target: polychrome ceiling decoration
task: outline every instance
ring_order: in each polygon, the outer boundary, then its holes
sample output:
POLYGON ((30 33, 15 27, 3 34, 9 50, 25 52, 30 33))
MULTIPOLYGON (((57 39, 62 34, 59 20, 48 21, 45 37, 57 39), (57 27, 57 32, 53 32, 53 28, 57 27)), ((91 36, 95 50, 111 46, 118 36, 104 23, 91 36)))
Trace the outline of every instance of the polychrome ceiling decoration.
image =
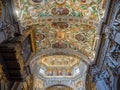
POLYGON ((46 78, 53 77, 51 78, 57 77, 57 78, 61 77, 65 77, 69 78, 67 77, 75 78, 78 74, 80 77, 85 76, 85 73, 87 69, 87 66, 85 62, 80 59, 81 58, 74 55, 66 56, 68 55, 50 55, 48 56, 43 56, 37 60, 38 61, 34 60, 33 59, 33 63, 32 61, 31 64, 34 67, 31 66, 33 73, 36 73, 37 76, 41 76, 46 78), (34 61, 36 61, 36 62, 34 63, 34 61), (34 65, 33 64, 36 64, 34 65))
POLYGON ((69 56, 63 55, 54 55, 50 56, 41 58, 42 59, 38 61, 38 63, 42 63, 46 66, 49 67, 62 67, 66 66, 67 67, 72 67, 73 66, 79 62, 80 62, 80 61, 78 57, 69 56))
POLYGON ((25 27, 33 26, 35 31, 36 42, 37 48, 35 48, 39 51, 50 48, 62 49, 66 48, 70 48, 77 51, 77 52, 81 52, 88 57, 88 58, 93 59, 95 54, 94 49, 94 48, 96 41, 96 34, 99 26, 99 22, 100 22, 104 15, 105 7, 105 0, 15 0, 15 5, 16 13, 18 17, 18 20, 20 20, 22 26, 25 27))
POLYGON ((39 73, 43 74, 45 76, 73 76, 75 75, 71 73, 75 73, 73 71, 74 67, 78 66, 76 67, 80 67, 81 66, 85 68, 87 67, 81 65, 84 65, 82 64, 86 65, 81 61, 79 57, 70 55, 71 56, 63 55, 52 55, 50 56, 46 56, 41 58, 37 61, 36 68, 40 68, 39 71, 39 73))
MULTIPOLYGON (((36 61, 35 57, 32 62, 31 60, 31 65, 33 72, 37 72, 34 74, 39 77, 41 74, 45 77, 50 80, 50 78, 62 80, 60 77, 65 78, 71 77, 70 81, 71 79, 72 81, 72 76, 74 76, 80 79, 84 84, 86 73, 87 67, 86 63, 84 63, 82 59, 85 55, 86 56, 88 60, 93 60, 95 55, 95 51, 94 49, 96 45, 96 37, 100 23, 101 19, 104 17, 105 9, 105 5, 107 1, 108 0, 14 0, 15 9, 17 16, 18 19, 23 27, 27 28, 32 26, 35 33, 36 46, 36 50, 41 53, 38 57, 40 56, 36 61), (68 50, 68 51, 72 50, 74 51, 78 53, 82 53, 83 54, 76 55, 76 53, 74 53, 71 55, 67 55, 63 53, 61 54, 60 50, 68 50), (59 54, 55 53, 53 54, 49 52, 52 52, 52 50, 56 52, 57 52, 58 50, 59 54), (45 53, 47 56, 43 56, 45 55, 41 52, 46 52, 44 51, 49 51, 45 53), (81 76, 82 77, 77 77, 77 76, 81 76), (50 53, 49 55, 46 54, 50 53)), ((81 84, 78 79, 78 81, 76 87, 84 87, 86 86, 81 86, 81 84)), ((56 87, 60 89, 60 90, 64 88, 65 87, 56 87)), ((42 88, 42 85, 38 86, 42 88)), ((50 89, 53 90, 54 88, 50 89)), ((85 89, 80 89, 83 90, 85 89)))

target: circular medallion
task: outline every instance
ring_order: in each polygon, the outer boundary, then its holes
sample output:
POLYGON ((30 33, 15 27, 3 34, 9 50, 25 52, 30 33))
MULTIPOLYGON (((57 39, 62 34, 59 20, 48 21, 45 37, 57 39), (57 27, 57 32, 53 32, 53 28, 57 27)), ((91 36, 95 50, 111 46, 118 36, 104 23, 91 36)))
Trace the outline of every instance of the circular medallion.
POLYGON ((62 5, 66 3, 66 0, 55 0, 55 1, 58 5, 62 5))
POLYGON ((81 34, 80 33, 76 35, 75 34, 75 39, 78 41, 85 41, 85 37, 81 34))

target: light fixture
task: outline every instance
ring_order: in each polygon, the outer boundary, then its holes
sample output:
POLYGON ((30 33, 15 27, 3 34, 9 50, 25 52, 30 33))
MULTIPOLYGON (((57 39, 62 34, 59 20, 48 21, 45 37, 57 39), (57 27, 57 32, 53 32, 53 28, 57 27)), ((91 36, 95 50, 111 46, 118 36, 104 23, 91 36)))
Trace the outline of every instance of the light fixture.
POLYGON ((17 7, 15 10, 15 13, 17 17, 18 19, 20 15, 20 11, 17 7))

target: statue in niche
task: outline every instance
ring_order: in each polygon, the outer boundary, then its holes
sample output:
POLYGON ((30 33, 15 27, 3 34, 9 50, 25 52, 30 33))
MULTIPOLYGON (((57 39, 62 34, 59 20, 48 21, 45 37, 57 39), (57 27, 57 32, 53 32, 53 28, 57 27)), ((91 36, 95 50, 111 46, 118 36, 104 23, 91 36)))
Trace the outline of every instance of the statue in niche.
POLYGON ((57 70, 57 75, 60 76, 62 76, 62 70, 60 69, 57 70))
POLYGON ((48 76, 53 76, 53 70, 51 68, 48 72, 48 76))

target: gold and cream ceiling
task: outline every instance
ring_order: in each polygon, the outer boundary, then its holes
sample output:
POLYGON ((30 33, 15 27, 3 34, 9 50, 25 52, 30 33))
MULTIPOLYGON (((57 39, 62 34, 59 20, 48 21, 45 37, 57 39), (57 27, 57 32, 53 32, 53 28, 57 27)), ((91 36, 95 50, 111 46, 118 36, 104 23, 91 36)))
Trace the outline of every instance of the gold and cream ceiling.
POLYGON ((65 67, 69 66, 74 66, 74 64, 79 63, 79 60, 84 56, 91 62, 94 58, 95 54, 95 50, 94 49, 96 45, 97 38, 96 37, 98 31, 98 27, 100 27, 100 22, 101 20, 104 16, 105 8, 105 4, 107 0, 14 0, 15 12, 16 10, 17 17, 23 27, 27 28, 30 27, 35 31, 35 35, 36 49, 38 52, 42 52, 46 51, 48 53, 50 49, 51 51, 49 52, 55 51, 57 52, 52 55, 50 52, 48 55, 42 53, 40 55, 44 54, 47 56, 44 58, 39 58, 40 62, 48 67, 57 67, 61 66, 61 67, 65 66, 65 67), (69 54, 69 49, 74 52, 81 53, 83 56, 79 55, 77 55, 74 53, 70 54, 73 55, 70 57, 69 55, 59 52, 61 50, 63 53, 65 49, 69 54), (74 55, 80 57, 78 61, 75 57, 71 57, 74 56, 74 55))
POLYGON ((99 25, 99 23, 104 14, 104 4, 105 0, 15 0, 16 12, 20 21, 22 25, 22 26, 26 27, 33 26, 35 31, 36 45, 37 45, 36 49, 40 51, 45 49, 52 48, 71 48, 76 51, 81 52, 88 57, 92 59, 93 59, 95 54, 94 51, 96 33, 98 29, 99 25))
POLYGON ((85 72, 80 72, 86 70, 87 66, 86 63, 87 63, 93 60, 95 55, 95 48, 98 37, 96 37, 102 18, 104 18, 105 8, 107 0, 14 0, 15 9, 17 16, 18 19, 23 27, 27 28, 32 27, 32 28, 35 32, 36 51, 39 52, 31 62, 31 68, 33 65, 35 72, 48 73, 45 75, 52 76, 61 75, 61 77, 64 69, 68 74, 65 75, 72 76, 73 76, 74 71, 81 73, 83 73, 81 77, 84 80, 81 80, 84 84, 85 80, 85 72), (56 72, 58 73, 54 75, 52 72, 56 72), (83 60, 85 57, 87 61, 83 60), (83 67, 84 69, 81 68, 83 67))

